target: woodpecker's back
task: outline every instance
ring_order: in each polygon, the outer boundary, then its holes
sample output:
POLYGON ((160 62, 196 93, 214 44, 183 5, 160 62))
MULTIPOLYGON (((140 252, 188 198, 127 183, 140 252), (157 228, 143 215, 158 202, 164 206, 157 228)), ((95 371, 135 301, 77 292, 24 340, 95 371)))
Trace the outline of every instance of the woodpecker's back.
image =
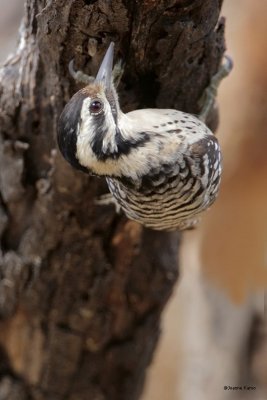
POLYGON ((58 138, 59 147, 63 155, 74 167, 105 177, 111 193, 118 204, 128 217, 150 228, 160 230, 186 229, 192 227, 197 221, 198 216, 212 204, 218 193, 221 174, 221 157, 218 141, 204 123, 195 116, 175 110, 161 109, 150 109, 138 110, 125 114, 120 109, 117 94, 113 84, 111 75, 112 67, 113 48, 111 44, 103 61, 95 81, 74 95, 64 109, 59 121, 58 138))
POLYGON ((209 207, 217 197, 221 175, 221 156, 218 141, 205 125, 192 115, 173 110, 155 110, 148 109, 135 111, 125 115, 139 126, 139 131, 135 132, 137 137, 144 131, 147 136, 147 141, 141 146, 132 150, 128 155, 128 168, 121 177, 115 178, 111 177, 107 178, 109 189, 127 216, 148 227, 159 230, 187 229, 194 226, 200 213, 209 207))

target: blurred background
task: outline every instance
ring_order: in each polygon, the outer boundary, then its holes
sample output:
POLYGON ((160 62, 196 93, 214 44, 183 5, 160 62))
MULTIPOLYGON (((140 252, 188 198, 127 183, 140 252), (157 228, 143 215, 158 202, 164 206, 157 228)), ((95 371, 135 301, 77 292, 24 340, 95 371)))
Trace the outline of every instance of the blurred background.
POLYGON ((16 44, 18 37, 18 31, 23 14, 24 2, 23 0, 0 0, 1 9, 0 18, 0 63, 2 63, 7 57, 9 53, 15 50, 16 44))
MULTIPOLYGON (((218 100, 221 120, 218 135, 223 148, 224 162, 223 183, 218 201, 205 216, 199 228, 184 235, 181 258, 181 277, 164 314, 161 341, 148 374, 148 379, 142 400, 267 400, 267 299, 264 295, 264 288, 267 294, 267 39, 267 2, 246 0, 225 0, 222 13, 226 18, 226 33, 227 53, 234 59, 234 70, 220 87, 218 100)), ((1 0, 0 27, 0 62, 4 61, 9 53, 15 49, 19 26, 23 10, 23 0, 1 0)))

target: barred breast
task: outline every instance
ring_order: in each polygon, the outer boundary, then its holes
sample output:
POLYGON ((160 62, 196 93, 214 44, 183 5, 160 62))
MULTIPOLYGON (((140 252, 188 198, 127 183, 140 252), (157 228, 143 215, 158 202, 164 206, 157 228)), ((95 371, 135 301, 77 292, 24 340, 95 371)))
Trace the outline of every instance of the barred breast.
POLYGON ((221 176, 221 158, 220 149, 216 138, 212 134, 207 136, 190 145, 184 153, 177 155, 177 160, 163 164, 156 168, 151 169, 150 174, 142 177, 137 182, 125 177, 119 179, 107 178, 109 189, 128 218, 136 221, 150 228, 158 230, 173 230, 177 229, 181 230, 191 228, 198 220, 199 215, 213 203, 217 195, 221 176))

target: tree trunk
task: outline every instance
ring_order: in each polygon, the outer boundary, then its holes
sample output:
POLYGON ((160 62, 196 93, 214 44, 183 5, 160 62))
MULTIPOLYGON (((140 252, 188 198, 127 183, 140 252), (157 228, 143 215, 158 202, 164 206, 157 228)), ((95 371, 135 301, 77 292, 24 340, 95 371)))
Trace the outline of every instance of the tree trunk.
POLYGON ((113 207, 97 207, 93 201, 107 190, 104 180, 91 177, 72 169, 62 158, 57 149, 55 138, 57 121, 64 105, 73 93, 80 88, 68 74, 68 63, 74 57, 75 68, 94 75, 110 40, 115 41, 116 57, 124 59, 126 66, 119 92, 122 109, 126 111, 142 107, 167 107, 195 113, 199 110, 198 102, 204 89, 219 66, 224 49, 224 22, 217 23, 222 0, 169 0, 137 2, 133 0, 90 1, 76 0, 26 0, 25 17, 16 54, 9 59, 0 71, 1 114, 0 153, 0 232, 1 236, 0 272, 0 399, 99 400, 138 400, 143 386, 145 371, 151 360, 159 335, 160 315, 171 293, 177 277, 177 259, 180 237, 179 233, 156 232, 144 228, 120 215, 116 215, 113 207))

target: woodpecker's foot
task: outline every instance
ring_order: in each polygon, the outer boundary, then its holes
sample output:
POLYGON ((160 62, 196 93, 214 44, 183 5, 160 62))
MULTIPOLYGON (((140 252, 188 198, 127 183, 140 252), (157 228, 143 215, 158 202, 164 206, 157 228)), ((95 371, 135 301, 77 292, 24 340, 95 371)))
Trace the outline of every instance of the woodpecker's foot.
MULTIPOLYGON (((88 75, 79 70, 75 71, 74 66, 74 60, 73 58, 70 62, 68 67, 70 75, 74 78, 75 81, 87 84, 87 85, 91 83, 95 80, 95 77, 91 76, 88 75)), ((119 84, 124 71, 124 67, 121 59, 115 65, 112 72, 114 86, 117 88, 119 84)))
POLYGON ((69 67, 68 65, 70 75, 74 78, 75 81, 80 82, 87 84, 93 83, 92 82, 96 79, 92 76, 90 76, 86 74, 79 70, 77 71, 75 71, 74 66, 74 59, 72 59, 69 64, 69 67))
POLYGON ((114 66, 112 73, 113 81, 115 88, 117 88, 119 86, 122 76, 124 72, 124 65, 122 61, 122 59, 120 59, 114 66))
POLYGON ((212 78, 210 84, 205 90, 201 99, 200 102, 202 105, 202 109, 198 117, 201 121, 205 122, 210 112, 214 105, 215 99, 216 101, 217 92, 219 85, 223 78, 224 78, 229 75, 233 67, 233 62, 231 58, 225 54, 224 59, 218 71, 212 78))
POLYGON ((114 197, 109 193, 101 196, 96 200, 95 199, 95 204, 103 206, 111 205, 115 206, 115 209, 116 213, 120 213, 121 208, 120 206, 114 197))

